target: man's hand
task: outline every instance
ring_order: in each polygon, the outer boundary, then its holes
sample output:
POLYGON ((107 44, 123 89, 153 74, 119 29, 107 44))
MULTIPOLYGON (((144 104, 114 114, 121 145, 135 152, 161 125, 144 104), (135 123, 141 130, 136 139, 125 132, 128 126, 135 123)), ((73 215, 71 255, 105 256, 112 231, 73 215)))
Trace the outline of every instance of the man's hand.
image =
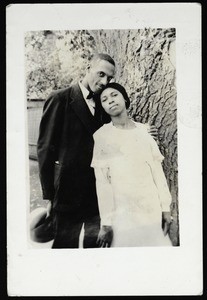
POLYGON ((164 235, 166 236, 169 231, 170 225, 171 224, 173 219, 170 212, 162 212, 162 216, 163 226, 164 235))
POLYGON ((111 226, 104 226, 106 225, 102 226, 99 232, 98 236, 97 243, 99 246, 100 247, 110 247, 111 245, 111 244, 113 237, 113 231, 111 226))
POLYGON ((150 125, 148 128, 148 132, 157 142, 158 138, 158 131, 156 127, 154 126, 156 125, 150 125))
POLYGON ((51 213, 52 207, 52 201, 48 199, 49 200, 45 200, 48 201, 46 209, 47 209, 47 213, 46 217, 49 217, 51 213))

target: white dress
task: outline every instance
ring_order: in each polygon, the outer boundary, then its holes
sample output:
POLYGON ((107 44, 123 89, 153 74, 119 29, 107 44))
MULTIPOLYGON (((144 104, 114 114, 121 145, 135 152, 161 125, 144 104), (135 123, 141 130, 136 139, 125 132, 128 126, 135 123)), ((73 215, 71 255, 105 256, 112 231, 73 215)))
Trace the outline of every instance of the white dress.
POLYGON ((91 166, 95 169, 97 192, 102 225, 112 225, 114 234, 112 247, 164 246, 172 246, 168 236, 164 236, 161 225, 162 215, 162 211, 170 211, 171 197, 161 163, 164 157, 161 154, 155 141, 147 131, 146 126, 140 123, 135 123, 136 127, 132 129, 118 129, 111 122, 100 128, 94 135, 94 149, 93 158, 91 166))

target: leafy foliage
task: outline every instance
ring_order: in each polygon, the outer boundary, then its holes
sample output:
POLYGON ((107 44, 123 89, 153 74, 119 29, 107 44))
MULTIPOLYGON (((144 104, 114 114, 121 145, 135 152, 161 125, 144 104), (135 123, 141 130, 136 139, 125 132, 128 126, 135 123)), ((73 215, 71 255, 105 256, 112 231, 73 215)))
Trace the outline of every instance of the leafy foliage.
POLYGON ((89 56, 93 49, 95 44, 94 40, 88 32, 84 30, 78 31, 46 31, 28 32, 25 37, 26 72, 27 99, 45 99, 52 90, 62 88, 67 86, 74 80, 78 80, 83 73, 86 66, 86 62, 85 58, 89 56))

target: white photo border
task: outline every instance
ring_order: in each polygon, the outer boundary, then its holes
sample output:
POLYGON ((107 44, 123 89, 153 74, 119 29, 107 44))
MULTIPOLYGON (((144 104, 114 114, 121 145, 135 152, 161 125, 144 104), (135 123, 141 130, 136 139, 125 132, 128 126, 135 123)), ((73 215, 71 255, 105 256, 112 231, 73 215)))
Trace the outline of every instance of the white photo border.
POLYGON ((144 3, 76 4, 12 4, 7 7, 7 140, 7 238, 8 260, 8 296, 55 296, 162 295, 202 295, 202 188, 201 101, 201 6, 197 3, 144 3), (163 247, 106 249, 64 249, 58 250, 52 249, 27 249, 27 211, 29 195, 29 177, 27 139, 26 94, 25 80, 24 37, 25 31, 52 30, 103 29, 135 29, 148 27, 157 28, 176 28, 176 48, 177 96, 178 150, 178 171, 180 236, 180 246, 168 248, 163 247))

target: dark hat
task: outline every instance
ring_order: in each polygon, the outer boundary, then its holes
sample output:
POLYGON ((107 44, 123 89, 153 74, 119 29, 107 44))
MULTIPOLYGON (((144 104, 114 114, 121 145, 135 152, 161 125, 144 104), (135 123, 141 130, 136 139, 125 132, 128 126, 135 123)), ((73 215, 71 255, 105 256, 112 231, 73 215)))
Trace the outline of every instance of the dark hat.
POLYGON ((125 105, 127 109, 129 108, 130 104, 130 100, 126 91, 124 87, 118 83, 114 82, 111 82, 109 83, 102 89, 101 94, 105 89, 110 88, 112 88, 118 90, 123 96, 125 100, 125 105))
POLYGON ((54 239, 53 223, 51 215, 47 217, 47 211, 45 208, 41 207, 40 207, 32 211, 30 215, 30 236, 32 241, 40 243, 45 243, 50 241, 54 239))

